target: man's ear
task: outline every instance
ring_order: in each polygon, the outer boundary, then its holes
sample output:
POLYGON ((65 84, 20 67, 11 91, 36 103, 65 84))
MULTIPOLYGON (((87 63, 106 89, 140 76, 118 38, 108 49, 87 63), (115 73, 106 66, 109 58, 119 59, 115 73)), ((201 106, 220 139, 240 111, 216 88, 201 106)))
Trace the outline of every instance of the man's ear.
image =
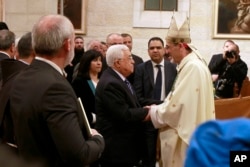
POLYGON ((15 53, 16 55, 17 49, 15 45, 15 43, 12 43, 12 44, 10 48, 10 52, 13 56, 13 58, 15 53))
POLYGON ((64 42, 63 46, 66 51, 70 51, 72 43, 71 45, 71 39, 66 39, 64 42))
POLYGON ((120 61, 116 60, 114 63, 114 65, 116 68, 120 68, 120 61))
POLYGON ((119 66, 120 62, 119 61, 115 61, 114 64, 118 64, 119 66))

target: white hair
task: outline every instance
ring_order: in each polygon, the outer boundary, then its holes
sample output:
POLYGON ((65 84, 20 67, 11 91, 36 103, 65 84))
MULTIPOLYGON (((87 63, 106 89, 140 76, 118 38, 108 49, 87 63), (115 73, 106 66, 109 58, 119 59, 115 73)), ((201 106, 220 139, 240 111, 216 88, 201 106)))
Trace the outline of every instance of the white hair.
POLYGON ((98 40, 94 39, 90 41, 89 41, 87 45, 87 50, 94 49, 93 46, 93 44, 96 44, 101 45, 101 42, 98 40))
POLYGON ((125 49, 126 50, 130 50, 129 49, 126 45, 122 44, 116 44, 118 45, 113 45, 109 47, 106 53, 106 58, 107 64, 110 68, 111 67, 113 66, 115 61, 118 59, 119 59, 123 58, 124 54, 125 49))

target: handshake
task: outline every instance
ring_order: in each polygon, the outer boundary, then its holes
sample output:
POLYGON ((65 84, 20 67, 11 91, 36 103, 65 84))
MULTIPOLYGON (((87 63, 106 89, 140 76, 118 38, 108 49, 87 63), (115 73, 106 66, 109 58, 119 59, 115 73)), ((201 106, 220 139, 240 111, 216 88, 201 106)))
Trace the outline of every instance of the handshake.
POLYGON ((150 106, 145 106, 142 108, 148 109, 148 113, 144 119, 143 121, 150 121, 151 119, 150 113, 152 108, 157 105, 154 104, 150 106))

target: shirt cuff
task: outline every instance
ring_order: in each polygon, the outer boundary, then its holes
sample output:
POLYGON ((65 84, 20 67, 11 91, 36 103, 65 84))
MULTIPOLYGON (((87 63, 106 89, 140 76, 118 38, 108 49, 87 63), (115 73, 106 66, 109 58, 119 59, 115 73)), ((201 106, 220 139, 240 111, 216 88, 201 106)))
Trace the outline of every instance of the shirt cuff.
POLYGON ((96 114, 92 113, 92 117, 93 117, 92 123, 96 123, 96 114))
POLYGON ((155 106, 151 106, 151 108, 149 112, 150 112, 150 114, 151 120, 155 128, 160 128, 165 126, 164 122, 160 119, 162 118, 159 118, 158 112, 157 109, 158 111, 158 106, 157 105, 155 106))

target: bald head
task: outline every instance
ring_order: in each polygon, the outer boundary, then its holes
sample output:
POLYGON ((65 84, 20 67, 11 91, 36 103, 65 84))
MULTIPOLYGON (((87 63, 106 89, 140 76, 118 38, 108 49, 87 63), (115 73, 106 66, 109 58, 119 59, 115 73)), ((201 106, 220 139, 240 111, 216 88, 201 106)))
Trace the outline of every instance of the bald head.
POLYGON ((66 39, 72 39, 74 36, 74 29, 72 24, 69 19, 64 16, 60 15, 48 15, 41 17, 38 21, 34 26, 32 32, 32 45, 34 49, 37 54, 46 55, 53 55, 59 51, 63 44, 66 39))
POLYGON ((113 45, 119 44, 123 44, 123 36, 122 38, 121 34, 117 33, 112 33, 108 35, 106 39, 107 46, 109 47, 113 45))

